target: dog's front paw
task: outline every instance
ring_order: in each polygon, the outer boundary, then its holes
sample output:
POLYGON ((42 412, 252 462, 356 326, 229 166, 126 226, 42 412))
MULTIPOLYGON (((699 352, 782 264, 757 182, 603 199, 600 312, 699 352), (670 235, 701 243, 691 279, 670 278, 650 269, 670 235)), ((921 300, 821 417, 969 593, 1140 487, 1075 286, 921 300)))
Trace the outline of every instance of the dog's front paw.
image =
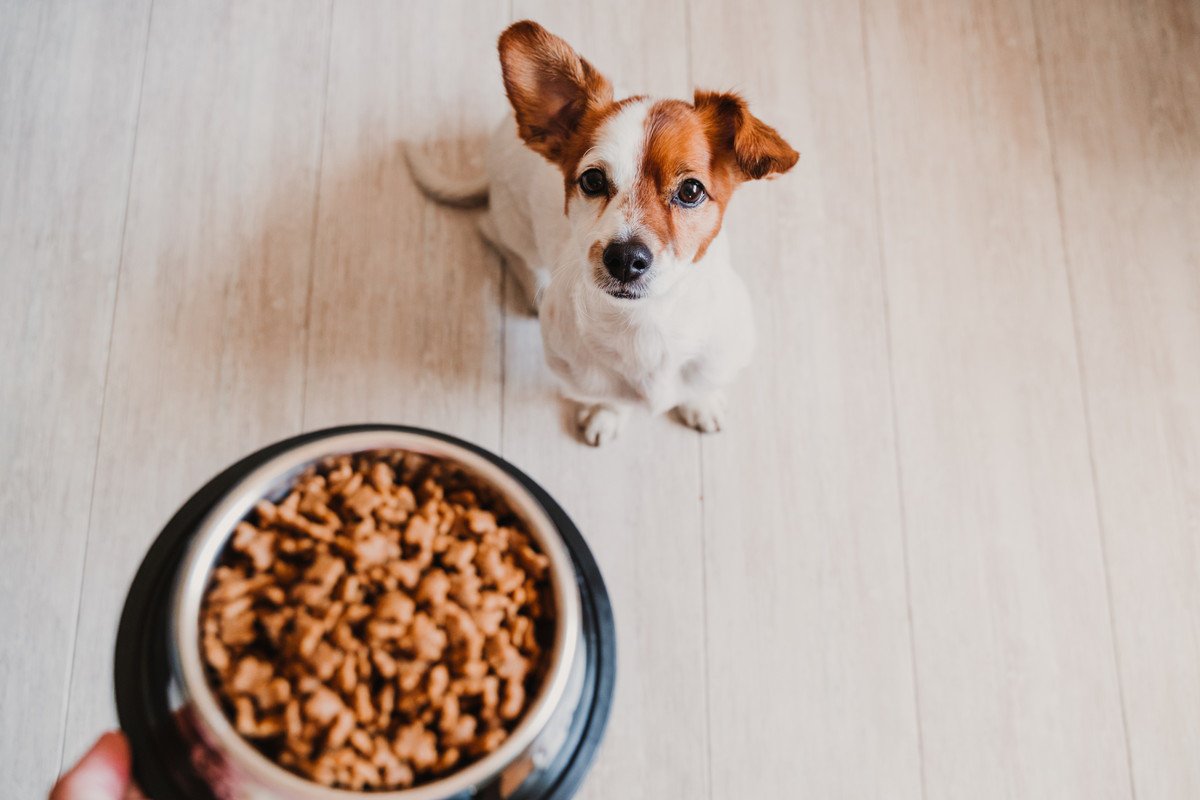
POLYGON ((604 404, 581 405, 577 417, 580 432, 585 442, 596 447, 614 440, 618 435, 625 416, 621 411, 612 406, 604 404))
POLYGON ((723 395, 715 394, 708 397, 678 405, 675 410, 682 422, 689 427, 704 433, 712 433, 720 431, 724 425, 724 421, 726 413, 726 403, 723 395))

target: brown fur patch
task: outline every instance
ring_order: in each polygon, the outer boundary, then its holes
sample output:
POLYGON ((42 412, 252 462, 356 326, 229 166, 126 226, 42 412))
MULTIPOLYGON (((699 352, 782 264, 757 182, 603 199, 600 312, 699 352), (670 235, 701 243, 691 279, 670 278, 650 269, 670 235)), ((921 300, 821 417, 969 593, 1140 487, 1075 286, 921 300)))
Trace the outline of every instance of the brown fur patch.
POLYGON ((694 108, 681 100, 664 100, 651 105, 646 114, 646 137, 635 195, 640 222, 663 244, 671 247, 677 258, 700 258, 720 229, 726 203, 733 192, 732 187, 720 172, 714 172, 713 154, 702 120, 694 108), (694 178, 704 185, 709 198, 695 208, 686 208, 672 201, 680 184, 688 178, 694 178))
POLYGON ((553 162, 561 162, 567 143, 577 133, 585 117, 611 104, 612 88, 610 82, 561 39, 533 21, 524 20, 513 24, 501 34, 498 45, 505 89, 516 116, 519 134, 529 147, 553 162))
POLYGON ((800 157, 775 130, 750 114, 744 101, 736 95, 697 91, 694 106, 678 100, 660 101, 651 106, 647 113, 645 149, 633 200, 642 224, 664 245, 670 245, 678 258, 692 254, 693 262, 701 259, 720 230, 726 208, 736 187, 743 181, 787 172, 800 157), (680 184, 689 177, 702 182, 709 198, 697 207, 689 209, 671 201, 680 184))
POLYGON ((694 107, 703 119, 714 150, 718 157, 726 159, 739 174, 739 180, 758 179, 787 172, 798 162, 799 155, 773 128, 750 114, 746 102, 736 93, 720 93, 697 90, 694 94, 694 107))

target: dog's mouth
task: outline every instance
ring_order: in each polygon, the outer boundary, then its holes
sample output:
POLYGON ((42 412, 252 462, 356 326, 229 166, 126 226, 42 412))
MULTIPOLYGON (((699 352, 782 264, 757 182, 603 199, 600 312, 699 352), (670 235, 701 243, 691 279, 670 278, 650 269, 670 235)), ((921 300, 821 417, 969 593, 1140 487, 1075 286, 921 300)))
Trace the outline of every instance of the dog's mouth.
POLYGON ((602 268, 597 268, 594 273, 594 283, 598 289, 610 297, 621 300, 639 300, 647 295, 652 274, 648 273, 641 276, 636 280, 625 282, 615 279, 602 268))

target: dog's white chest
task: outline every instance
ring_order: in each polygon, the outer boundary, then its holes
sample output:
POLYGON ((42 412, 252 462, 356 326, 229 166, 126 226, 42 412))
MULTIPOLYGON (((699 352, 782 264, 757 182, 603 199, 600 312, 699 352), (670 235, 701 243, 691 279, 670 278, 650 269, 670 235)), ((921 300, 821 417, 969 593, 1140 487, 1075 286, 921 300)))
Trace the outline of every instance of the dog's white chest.
POLYGON ((706 339, 697 320, 679 320, 669 315, 583 315, 570 297, 552 289, 546 296, 542 309, 543 340, 549 365, 575 397, 614 400, 644 406, 656 414, 673 408, 687 392, 689 376, 695 372, 688 368, 700 358, 705 350, 706 339))

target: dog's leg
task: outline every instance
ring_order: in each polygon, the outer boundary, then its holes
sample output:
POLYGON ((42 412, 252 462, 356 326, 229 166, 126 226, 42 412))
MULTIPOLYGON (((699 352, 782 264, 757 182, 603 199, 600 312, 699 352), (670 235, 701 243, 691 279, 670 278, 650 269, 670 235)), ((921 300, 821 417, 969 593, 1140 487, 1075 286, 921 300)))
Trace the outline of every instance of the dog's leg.
POLYGON ((580 403, 577 418, 580 433, 585 442, 593 446, 599 446, 615 439, 629 414, 628 406, 611 403, 580 403))
POLYGON ((714 433, 722 429, 726 412, 726 397, 724 392, 720 390, 714 390, 682 403, 675 408, 675 412, 684 424, 698 431, 705 433, 714 433))
POLYGON ((481 235, 503 258, 511 274, 515 276, 526 299, 528 308, 532 314, 537 315, 542 294, 549 282, 549 270, 530 266, 528 261, 503 241, 494 221, 488 213, 484 213, 477 219, 477 227, 481 235))

